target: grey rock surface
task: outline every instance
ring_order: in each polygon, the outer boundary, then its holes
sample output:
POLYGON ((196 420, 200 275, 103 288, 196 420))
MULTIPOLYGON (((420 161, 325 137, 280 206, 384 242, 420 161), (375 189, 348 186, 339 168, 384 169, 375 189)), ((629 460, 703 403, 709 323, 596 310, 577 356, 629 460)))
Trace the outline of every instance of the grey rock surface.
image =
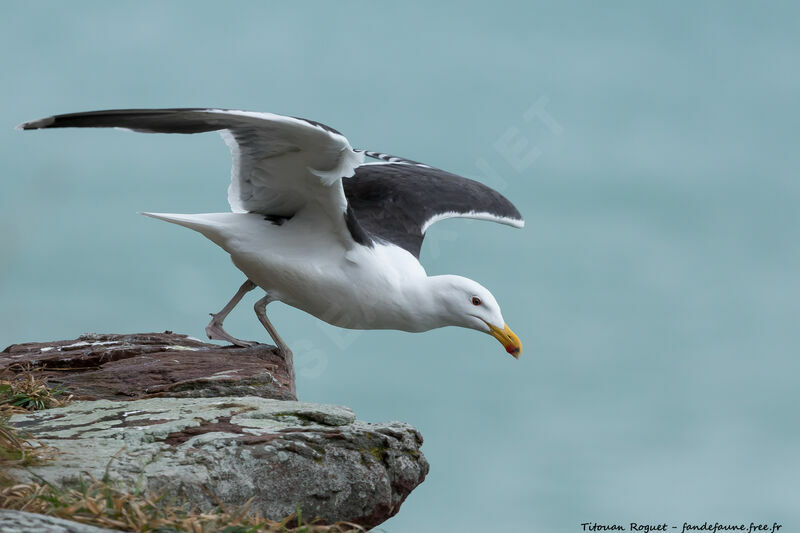
POLYGON ((37 514, 19 511, 0 509, 0 532, 5 533, 121 533, 117 530, 105 529, 96 527, 58 518, 37 514))
POLYGON ((277 521, 294 512, 299 504, 305 518, 317 516, 329 522, 350 521, 370 528, 396 514, 407 495, 425 479, 429 466, 420 449, 422 438, 415 428, 400 422, 373 424, 357 420, 351 410, 341 407, 247 396, 227 398, 152 398, 129 401, 78 401, 66 407, 13 416, 11 423, 61 452, 52 463, 11 472, 18 480, 33 480, 36 475, 61 486, 73 483, 85 472, 101 479, 106 472, 121 486, 161 494, 175 502, 189 502, 204 508, 216 507, 218 501, 226 505, 241 505, 252 498, 252 510, 277 521))

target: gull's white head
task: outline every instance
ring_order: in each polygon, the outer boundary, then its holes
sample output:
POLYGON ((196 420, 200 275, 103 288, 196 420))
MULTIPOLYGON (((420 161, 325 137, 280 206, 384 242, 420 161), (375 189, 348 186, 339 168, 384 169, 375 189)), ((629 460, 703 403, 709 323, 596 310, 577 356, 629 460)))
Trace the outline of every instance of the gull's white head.
POLYGON ((493 295, 487 289, 476 282, 465 277, 450 275, 429 277, 435 282, 436 294, 441 313, 440 317, 445 324, 478 330, 491 335, 503 344, 507 352, 516 358, 520 356, 522 348, 521 341, 505 323, 499 305, 493 295))

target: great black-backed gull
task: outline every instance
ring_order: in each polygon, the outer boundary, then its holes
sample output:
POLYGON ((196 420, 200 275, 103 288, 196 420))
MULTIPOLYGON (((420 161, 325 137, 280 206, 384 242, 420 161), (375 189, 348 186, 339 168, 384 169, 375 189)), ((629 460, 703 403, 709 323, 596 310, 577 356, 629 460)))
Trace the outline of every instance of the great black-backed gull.
POLYGON ((357 329, 389 329, 417 332, 448 326, 459 326, 485 332, 498 339, 515 358, 521 353, 521 341, 504 322, 498 302, 486 288, 468 278, 452 275, 428 276, 419 261, 420 248, 429 225, 446 218, 461 217, 493 221, 517 227, 525 225, 521 214, 503 195, 480 183, 410 160, 371 151, 353 149, 346 138, 336 130, 314 121, 275 114, 218 109, 138 109, 98 111, 59 115, 21 124, 22 129, 73 127, 113 127, 151 133, 195 133, 219 131, 232 152, 233 166, 228 195, 231 213, 183 214, 141 213, 198 231, 229 253, 235 266, 248 278, 224 308, 213 317, 205 332, 211 338, 245 346, 251 343, 231 337, 223 328, 223 321, 246 293, 260 286, 267 294, 255 304, 255 313, 280 350, 290 359, 291 352, 266 316, 266 304, 281 301, 338 327, 357 329), (373 163, 364 163, 365 156, 378 160, 373 163))

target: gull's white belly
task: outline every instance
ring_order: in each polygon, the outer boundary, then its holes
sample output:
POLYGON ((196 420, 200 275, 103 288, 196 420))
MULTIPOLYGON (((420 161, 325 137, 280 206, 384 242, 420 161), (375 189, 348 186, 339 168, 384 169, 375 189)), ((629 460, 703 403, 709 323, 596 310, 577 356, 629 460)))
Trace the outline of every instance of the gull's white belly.
POLYGON ((412 255, 397 247, 378 244, 371 248, 357 245, 348 252, 333 231, 325 231, 318 220, 292 219, 279 226, 267 221, 259 214, 220 214, 215 237, 202 232, 230 253, 234 264, 253 282, 279 300, 336 326, 354 329, 398 329, 410 331, 420 331, 429 327, 417 322, 408 310, 414 306, 406 287, 416 277, 426 277, 425 271, 412 255))

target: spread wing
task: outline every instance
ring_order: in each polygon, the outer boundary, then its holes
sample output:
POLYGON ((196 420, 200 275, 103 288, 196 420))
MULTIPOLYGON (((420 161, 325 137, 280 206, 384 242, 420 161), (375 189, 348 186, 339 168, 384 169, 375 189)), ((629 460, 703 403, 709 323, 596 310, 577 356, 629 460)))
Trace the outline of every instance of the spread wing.
POLYGON ((524 219, 514 205, 500 193, 481 183, 413 161, 374 152, 364 152, 369 156, 386 162, 364 164, 356 168, 354 176, 343 183, 347 199, 361 226, 369 233, 382 240, 401 246, 418 258, 425 234, 430 225, 440 220, 457 217, 487 220, 518 227, 524 227, 524 219))
POLYGON ((133 109, 98 111, 58 115, 22 124, 21 129, 72 127, 115 127, 150 133, 180 133, 185 134, 219 131, 231 150, 233 163, 228 199, 232 212, 251 212, 280 217, 292 217, 304 208, 320 209, 328 214, 343 235, 354 233, 351 227, 358 229, 356 221, 350 219, 341 179, 353 175, 356 167, 363 162, 363 153, 353 150, 345 137, 335 130, 319 123, 303 119, 273 114, 219 109, 133 109))

